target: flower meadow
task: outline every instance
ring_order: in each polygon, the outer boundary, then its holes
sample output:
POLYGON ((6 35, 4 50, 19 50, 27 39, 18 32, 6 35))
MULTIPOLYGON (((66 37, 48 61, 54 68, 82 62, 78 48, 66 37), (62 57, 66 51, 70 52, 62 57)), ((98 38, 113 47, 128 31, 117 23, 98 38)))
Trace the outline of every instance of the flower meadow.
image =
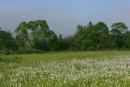
POLYGON ((35 60, 35 62, 30 60, 30 64, 25 64, 25 61, 21 62, 22 60, 19 59, 23 57, 21 57, 11 58, 13 59, 7 58, 8 60, 10 59, 10 61, 6 61, 4 60, 6 57, 2 59, 0 59, 0 87, 130 87, 130 56, 111 56, 111 57, 91 58, 81 58, 81 59, 74 57, 76 58, 72 58, 64 60, 49 61, 35 60), (11 60, 14 59, 18 61, 11 60))

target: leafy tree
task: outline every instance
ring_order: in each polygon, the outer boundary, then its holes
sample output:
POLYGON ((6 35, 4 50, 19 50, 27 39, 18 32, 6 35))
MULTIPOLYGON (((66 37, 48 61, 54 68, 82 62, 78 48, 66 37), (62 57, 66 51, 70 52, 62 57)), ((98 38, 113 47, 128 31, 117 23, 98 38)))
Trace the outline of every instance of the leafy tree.
POLYGON ((18 26, 15 31, 16 33, 16 37, 14 38, 10 32, 2 31, 0 26, 0 51, 4 50, 8 52, 9 51, 21 51, 26 53, 29 52, 36 51, 34 52, 44 51, 48 51, 67 50, 93 50, 119 49, 121 48, 126 49, 130 49, 130 31, 128 31, 128 27, 122 22, 115 23, 111 26, 112 28, 110 32, 107 26, 104 22, 98 22, 95 24, 94 24, 91 22, 90 22, 86 25, 79 25, 78 24, 76 33, 72 36, 68 36, 63 38, 62 35, 57 36, 57 35, 54 31, 50 30, 50 29, 46 21, 44 20, 34 20, 36 21, 21 22, 18 26))
POLYGON ((120 22, 116 23, 112 24, 111 28, 112 26, 111 34, 114 35, 120 35, 127 32, 128 27, 124 24, 126 23, 120 22))
POLYGON ((56 33, 49 29, 49 28, 45 20, 39 20, 35 21, 36 23, 35 24, 37 25, 35 29, 36 30, 32 29, 34 30, 32 34, 32 41, 34 48, 41 50, 56 50, 57 49, 57 45, 58 39, 56 34, 54 34, 56 33))
POLYGON ((57 39, 58 41, 57 35, 53 31, 49 29, 49 26, 48 26, 46 21, 44 20, 37 20, 35 21, 23 22, 19 24, 19 25, 16 30, 17 35, 16 36, 16 40, 21 43, 23 44, 19 45, 28 49, 31 48, 41 50, 56 50, 57 48, 56 49, 57 45, 57 39))
POLYGON ((130 31, 129 31, 123 34, 123 45, 125 49, 130 49, 130 31))
POLYGON ((86 50, 91 50, 95 49, 95 45, 96 39, 97 35, 96 37, 96 32, 94 30, 94 24, 93 26, 92 22, 89 22, 87 26, 85 28, 84 39, 82 41, 82 45, 81 49, 86 50))
POLYGON ((128 28, 123 22, 120 22, 112 24, 111 28, 112 27, 111 33, 112 37, 113 38, 115 43, 117 46, 117 48, 123 48, 123 37, 124 33, 126 33, 128 28))
POLYGON ((58 37, 58 50, 64 50, 64 41, 62 36, 61 33, 58 37))
POLYGON ((109 34, 109 31, 107 25, 103 22, 98 22, 95 26, 95 31, 100 34, 100 33, 109 34))
POLYGON ((48 38, 47 38, 49 34, 48 30, 49 32, 49 28, 45 20, 39 20, 35 21, 35 23, 31 22, 29 22, 30 28, 33 32, 32 35, 32 40, 33 46, 35 49, 42 50, 49 50, 48 44, 49 40, 48 38), (31 23, 33 23, 32 26, 34 23, 35 27, 34 29, 31 25, 31 23))
POLYGON ((85 33, 85 27, 81 25, 79 25, 78 24, 76 33, 74 37, 75 38, 74 41, 76 45, 76 48, 80 50, 81 49, 82 41, 84 37, 85 33))
POLYGON ((109 46, 109 41, 110 37, 108 28, 106 24, 102 22, 99 22, 95 25, 92 24, 92 22, 88 22, 90 23, 86 26, 79 25, 77 28, 78 30, 76 33, 75 37, 78 44, 77 46, 79 46, 81 50, 88 50, 101 49, 105 49, 111 46, 109 46))
POLYGON ((17 50, 17 46, 15 42, 15 40, 11 33, 3 30, 0 30, 0 50, 9 51, 13 51, 17 50))
POLYGON ((25 46, 26 47, 31 47, 32 46, 31 43, 30 36, 28 30, 29 30, 28 23, 26 22, 21 22, 18 26, 15 31, 17 34, 16 36, 17 40, 18 41, 23 42, 22 45, 24 42, 25 46))
POLYGON ((90 21, 89 24, 85 26, 82 25, 78 25, 77 28, 76 34, 74 36, 74 41, 76 48, 80 50, 84 50, 88 48, 88 47, 91 42, 88 38, 91 38, 89 36, 90 34, 93 30, 93 25, 90 21))
POLYGON ((97 38, 96 42, 97 41, 96 45, 97 44, 96 48, 99 49, 105 49, 110 48, 111 42, 110 44, 110 39, 109 30, 106 24, 102 22, 98 22, 94 27, 95 33, 97 34, 95 38, 96 40, 97 38))
POLYGON ((73 36, 68 36, 63 39, 64 43, 63 44, 64 50, 75 50, 76 49, 75 46, 73 39, 73 36))

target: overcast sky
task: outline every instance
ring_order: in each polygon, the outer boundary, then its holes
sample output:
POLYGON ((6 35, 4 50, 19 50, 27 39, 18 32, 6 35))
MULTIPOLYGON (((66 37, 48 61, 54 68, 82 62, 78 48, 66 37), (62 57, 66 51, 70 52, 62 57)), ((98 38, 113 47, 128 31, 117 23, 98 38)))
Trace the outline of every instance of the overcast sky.
POLYGON ((90 21, 93 21, 91 22, 95 23, 99 21, 102 21, 106 23, 110 26, 112 23, 120 21, 125 22, 130 28, 130 0, 0 0, 0 26, 4 29, 12 31, 14 31, 16 27, 20 22, 25 21, 40 19, 45 19, 50 27, 50 29, 52 29, 59 34, 63 34, 64 36, 68 35, 72 35, 75 31, 78 24, 86 24, 90 21))

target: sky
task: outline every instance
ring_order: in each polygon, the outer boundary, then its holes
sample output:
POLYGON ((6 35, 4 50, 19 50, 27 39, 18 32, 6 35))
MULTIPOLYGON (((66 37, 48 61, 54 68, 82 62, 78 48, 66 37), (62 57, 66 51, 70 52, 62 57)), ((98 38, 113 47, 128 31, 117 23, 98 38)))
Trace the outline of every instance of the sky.
POLYGON ((72 35, 74 34, 76 30, 76 26, 79 24, 85 25, 90 21, 92 21, 94 24, 100 21, 105 22, 108 26, 109 27, 113 24, 111 23, 120 22, 124 22, 129 28, 130 26, 130 0, 0 0, 0 25, 3 29, 14 32, 15 29, 20 22, 25 21, 29 21, 33 20, 42 19, 46 20, 50 28, 50 29, 54 30, 57 34, 61 34, 64 36, 72 35))

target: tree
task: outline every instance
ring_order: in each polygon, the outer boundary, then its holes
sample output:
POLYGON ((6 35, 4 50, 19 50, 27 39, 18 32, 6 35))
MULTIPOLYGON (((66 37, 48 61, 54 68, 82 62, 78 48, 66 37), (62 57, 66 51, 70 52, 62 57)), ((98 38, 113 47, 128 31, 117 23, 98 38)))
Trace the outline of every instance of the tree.
POLYGON ((117 46, 115 47, 119 48, 123 48, 123 37, 124 33, 126 33, 128 28, 123 22, 120 22, 112 24, 111 28, 112 27, 111 33, 113 40, 114 38, 115 43, 117 46))
POLYGON ((100 34, 100 33, 109 34, 109 31, 107 25, 103 22, 98 22, 95 26, 95 31, 100 34))
POLYGON ((62 36, 61 33, 58 37, 58 50, 64 50, 64 41, 62 36))
POLYGON ((74 36, 74 42, 77 49, 82 50, 86 50, 88 47, 89 45, 89 41, 91 44, 91 40, 90 42, 88 39, 89 36, 91 31, 93 31, 93 25, 90 21, 89 24, 84 26, 82 25, 78 25, 77 28, 76 34, 74 36))
POLYGON ((32 42, 35 49, 42 50, 56 50, 57 49, 57 45, 58 39, 56 33, 49 29, 49 26, 47 24, 45 20, 38 20, 36 21, 35 22, 36 26, 35 29, 31 29, 33 30, 32 37, 32 42))
POLYGON ((120 22, 116 23, 112 24, 111 28, 112 26, 111 34, 114 35, 120 35, 127 32, 128 27, 124 24, 126 23, 120 22))
POLYGON ((63 39, 63 44, 64 50, 75 50, 76 49, 75 46, 74 42, 73 39, 74 41, 73 36, 68 36, 63 39))
POLYGON ((48 35, 49 31, 48 33, 49 29, 49 28, 45 20, 37 20, 33 22, 30 22, 29 21, 30 28, 32 31, 32 41, 34 49, 43 50, 49 50, 48 44, 49 40, 48 38, 47 38, 49 34, 48 35), (32 27, 31 25, 32 25, 34 26, 32 27), (32 24, 30 23, 34 23, 32 24))
POLYGON ((84 38, 82 41, 82 45, 81 49, 86 50, 91 50, 95 49, 96 36, 97 38, 95 31, 94 30, 94 26, 92 22, 89 22, 87 26, 85 27, 84 38))
POLYGON ((98 39, 96 41, 98 42, 95 44, 97 44, 96 48, 99 49, 107 49, 111 47, 110 44, 111 46, 110 39, 109 30, 107 26, 104 22, 99 22, 94 26, 94 30, 97 35, 96 36, 98 37, 94 37, 98 39))
POLYGON ((123 47, 126 49, 130 49, 130 31, 129 31, 123 34, 123 41, 122 39, 123 43, 123 47))
POLYGON ((76 44, 77 47, 80 47, 77 49, 85 50, 89 50, 104 49, 110 49, 112 47, 113 49, 113 46, 110 34, 109 35, 109 30, 107 26, 104 22, 98 22, 97 24, 93 25, 92 22, 89 22, 88 25, 84 26, 82 25, 78 25, 77 30, 77 31, 74 37, 75 37, 75 40, 74 40, 76 44))
POLYGON ((16 51, 18 50, 25 53, 31 52, 42 51, 48 51, 67 50, 97 50, 116 49, 130 49, 130 31, 128 31, 128 27, 122 22, 118 22, 111 25, 112 28, 110 32, 107 26, 104 22, 98 22, 95 24, 94 24, 91 22, 90 22, 86 25, 79 25, 78 24, 76 33, 72 36, 68 36, 63 38, 62 35, 57 36, 57 34, 49 28, 49 27, 46 21, 44 20, 34 20, 36 21, 21 22, 18 26, 15 31, 16 33, 16 37, 13 37, 11 33, 3 30, 2 31, 0 26, 0 50, 12 51, 16 51))
POLYGON ((0 30, 0 50, 9 51, 13 51, 17 50, 17 46, 15 42, 15 40, 11 33, 3 30, 0 30))
POLYGON ((17 33, 16 37, 18 42, 19 40, 21 43, 21 41, 26 45, 24 46, 28 48, 32 47, 30 37, 32 36, 30 36, 28 31, 29 29, 28 23, 26 22, 21 22, 18 26, 15 31, 17 33))
POLYGON ((56 33, 51 30, 50 30, 48 25, 46 21, 44 20, 37 20, 35 21, 23 22, 19 24, 19 26, 15 29, 17 30, 15 30, 17 34, 16 36, 16 40, 21 43, 18 44, 23 43, 20 46, 24 47, 28 49, 31 48, 31 49, 44 50, 56 50, 57 48, 56 49, 57 41, 58 39, 56 33))

